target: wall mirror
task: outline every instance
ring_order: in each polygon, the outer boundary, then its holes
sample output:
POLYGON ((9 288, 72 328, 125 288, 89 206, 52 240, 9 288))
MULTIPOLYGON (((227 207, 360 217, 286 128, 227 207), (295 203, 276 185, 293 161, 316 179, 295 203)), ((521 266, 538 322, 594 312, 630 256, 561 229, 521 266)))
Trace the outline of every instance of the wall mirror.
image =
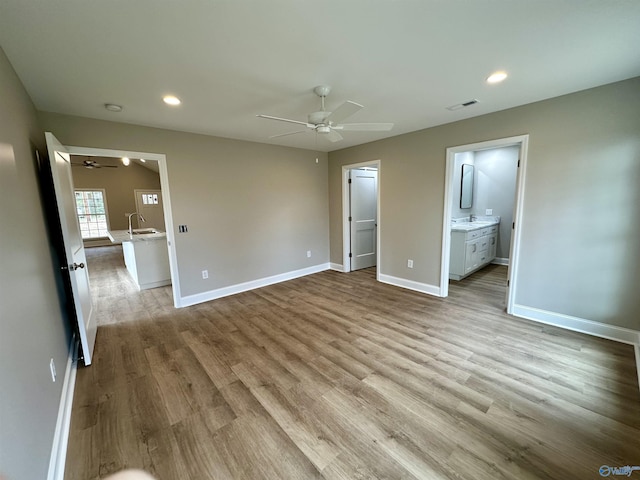
POLYGON ((461 185, 460 208, 463 209, 472 207, 473 194, 474 172, 474 165, 462 164, 461 185))

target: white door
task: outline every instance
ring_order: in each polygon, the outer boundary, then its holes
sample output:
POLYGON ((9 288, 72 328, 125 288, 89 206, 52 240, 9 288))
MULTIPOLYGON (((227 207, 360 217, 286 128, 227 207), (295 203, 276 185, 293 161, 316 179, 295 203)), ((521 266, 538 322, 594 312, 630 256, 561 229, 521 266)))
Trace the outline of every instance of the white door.
POLYGON ((74 190, 71 169, 70 157, 64 146, 50 133, 46 132, 46 138, 57 206, 61 227, 67 264, 63 269, 69 273, 73 298, 68 300, 73 303, 76 314, 82 354, 86 366, 91 364, 97 329, 94 311, 89 288, 89 281, 84 248, 77 217, 74 190))
POLYGON ((351 271, 375 266, 377 262, 376 255, 377 205, 377 170, 365 169, 352 169, 350 173, 350 200, 351 214, 350 218, 351 236, 351 271))
POLYGON ((158 230, 166 231, 163 210, 162 195, 160 190, 145 190, 135 189, 136 205, 136 211, 146 219, 144 223, 137 222, 140 228, 154 228, 158 230))

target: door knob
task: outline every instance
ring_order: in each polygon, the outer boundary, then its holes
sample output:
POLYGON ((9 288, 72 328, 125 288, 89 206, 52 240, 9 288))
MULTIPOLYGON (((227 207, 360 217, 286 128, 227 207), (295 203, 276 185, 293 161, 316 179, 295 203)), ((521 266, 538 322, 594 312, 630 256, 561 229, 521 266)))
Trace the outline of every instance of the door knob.
POLYGON ((72 268, 74 271, 78 269, 79 268, 84 269, 85 266, 84 263, 77 264, 75 261, 72 266, 72 268))

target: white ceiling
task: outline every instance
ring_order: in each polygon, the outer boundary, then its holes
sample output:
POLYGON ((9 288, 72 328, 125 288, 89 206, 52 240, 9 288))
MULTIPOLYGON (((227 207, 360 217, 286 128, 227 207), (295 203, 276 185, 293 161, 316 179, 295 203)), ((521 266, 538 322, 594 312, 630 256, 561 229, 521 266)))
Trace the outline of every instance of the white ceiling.
POLYGON ((261 0, 0 0, 0 43, 39 110, 268 143, 329 151, 504 109, 640 75, 640 0, 619 0, 261 0), (319 100, 311 90, 321 83, 334 87, 326 103, 329 111, 348 99, 366 106, 347 121, 355 122, 395 122, 392 132, 344 132, 344 141, 333 144, 310 133, 268 140, 268 136, 297 130, 293 125, 255 118, 260 113, 306 121, 306 114, 319 109, 319 100), (510 77, 501 85, 488 86, 484 78, 497 69, 505 69, 510 77), (182 106, 170 108, 160 98, 169 92, 183 99, 182 106), (479 104, 453 112, 445 107, 478 98, 479 104), (120 114, 104 110, 106 101, 125 106, 120 114))

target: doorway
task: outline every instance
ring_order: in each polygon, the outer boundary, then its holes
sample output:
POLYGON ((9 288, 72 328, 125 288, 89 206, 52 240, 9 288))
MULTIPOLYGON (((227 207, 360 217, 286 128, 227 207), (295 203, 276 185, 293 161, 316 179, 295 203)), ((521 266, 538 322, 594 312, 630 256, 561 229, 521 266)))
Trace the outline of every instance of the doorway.
POLYGON ((100 157, 121 159, 125 157, 131 159, 143 159, 148 164, 152 163, 148 168, 157 168, 160 178, 160 189, 163 198, 162 205, 162 211, 164 218, 164 225, 162 229, 166 231, 170 273, 174 306, 177 308, 180 296, 180 292, 174 237, 173 221, 171 212, 168 174, 165 155, 154 153, 95 148, 71 146, 66 147, 70 155, 77 155, 87 157, 100 157))
POLYGON ((364 268, 370 268, 378 265, 380 261, 380 193, 380 160, 342 166, 343 220, 343 271, 348 272, 364 268))
MULTIPOLYGON (((490 248, 495 263, 507 266, 506 297, 506 313, 511 313, 516 287, 516 280, 524 187, 528 141, 528 135, 519 136, 447 148, 446 163, 445 206, 444 204, 440 291, 442 297, 446 297, 448 293, 451 268, 450 264, 452 244, 452 221, 468 215, 488 216, 486 220, 495 215, 487 199, 506 206, 513 198, 513 205, 511 209, 505 206, 501 207, 502 217, 498 226, 491 226, 496 232, 487 227, 487 244, 494 242, 490 248), (489 195, 486 186, 492 182, 486 172, 490 172, 492 159, 498 151, 506 154, 515 154, 511 171, 501 173, 503 177, 514 176, 515 185, 508 187, 497 187, 502 189, 497 196, 489 195), (458 202, 462 197, 464 184, 460 178, 462 164, 473 165, 476 154, 479 160, 479 164, 485 173, 473 181, 475 200, 482 212, 466 204, 458 202), (479 185, 484 188, 484 193, 477 191, 479 185), (499 201, 500 194, 505 198, 499 201)), ((465 203, 470 199, 469 195, 465 193, 465 203)), ((472 193, 471 204, 474 202, 472 193)), ((510 180, 506 178, 507 186, 510 180)))

